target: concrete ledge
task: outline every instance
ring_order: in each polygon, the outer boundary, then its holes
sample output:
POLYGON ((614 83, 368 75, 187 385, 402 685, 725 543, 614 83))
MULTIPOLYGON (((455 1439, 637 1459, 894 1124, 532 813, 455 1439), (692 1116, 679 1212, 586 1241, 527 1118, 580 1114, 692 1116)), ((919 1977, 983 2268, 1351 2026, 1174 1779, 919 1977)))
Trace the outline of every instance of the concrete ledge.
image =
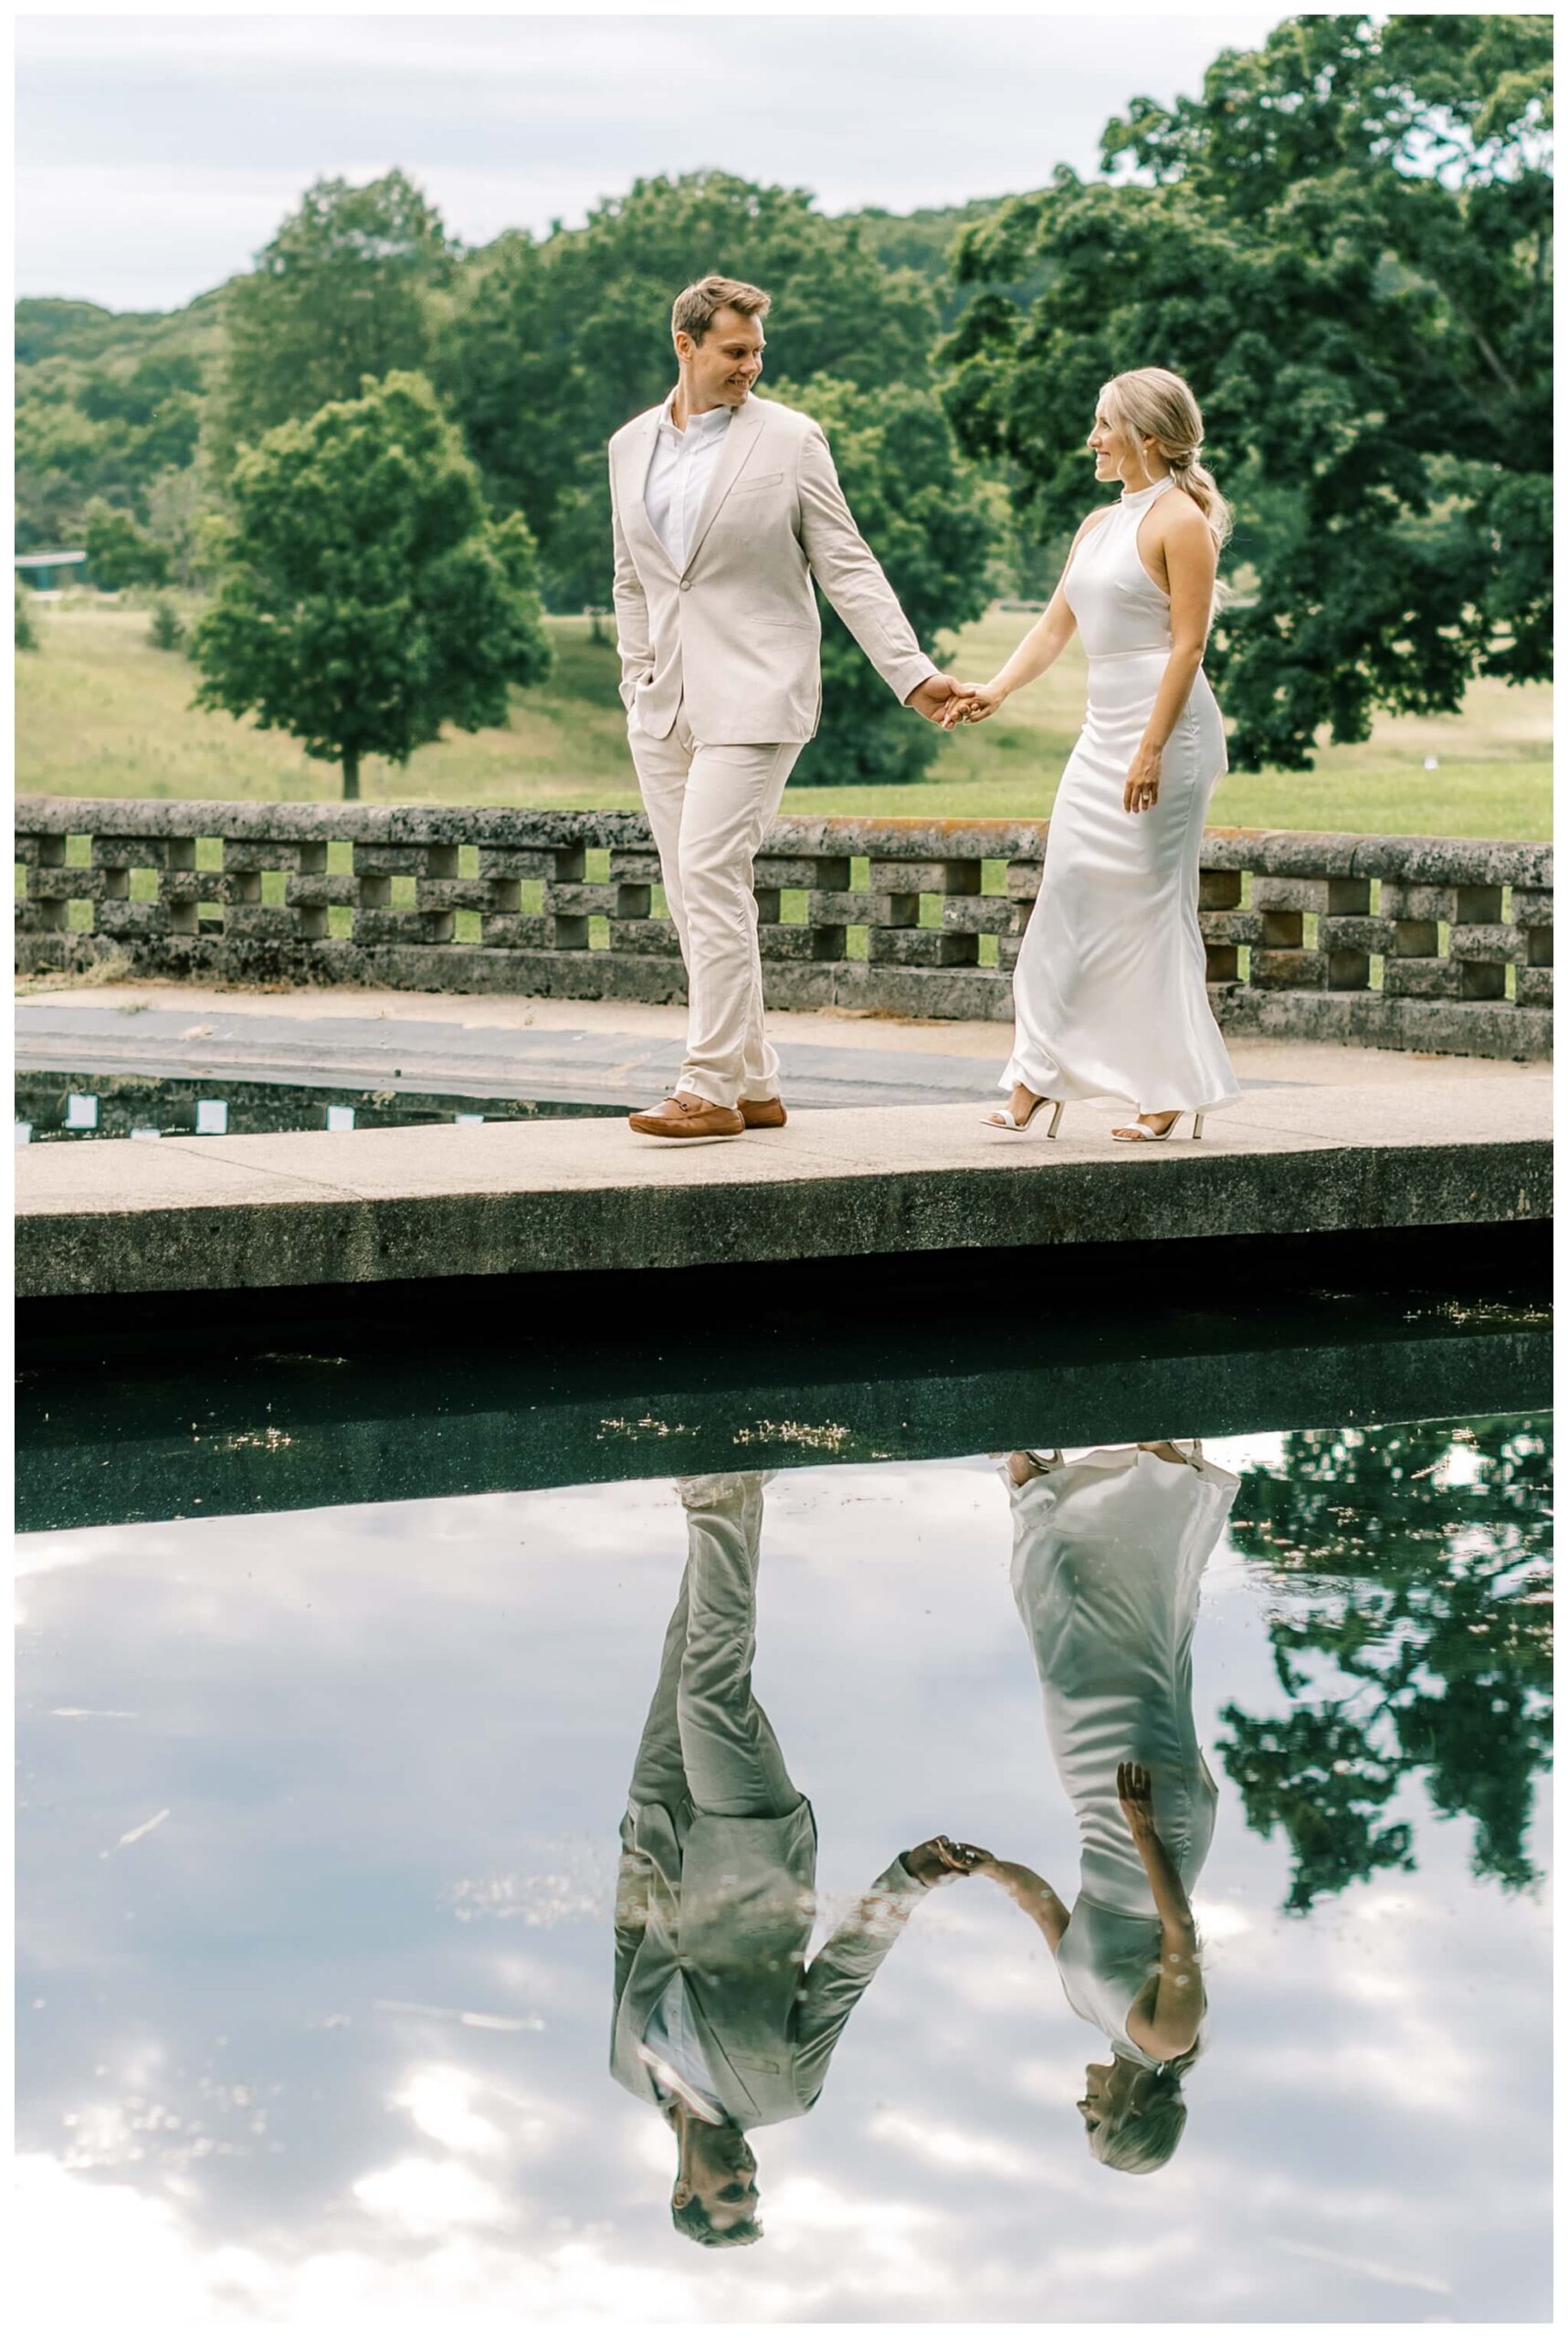
POLYGON ((699 1145, 634 1138, 619 1122, 581 1120, 380 1132, 39 1145, 17 1155, 16 1287, 23 1297, 256 1289, 575 1270, 618 1270, 1086 1243, 1139 1245, 1215 1235, 1272 1236, 1542 1220, 1551 1217, 1550 1095, 1543 1081, 1476 1075, 1462 1080, 1263 1092, 1211 1119, 1204 1142, 1115 1146, 1103 1109, 1069 1108, 1060 1141, 985 1131, 974 1104, 795 1113, 786 1130, 699 1145))

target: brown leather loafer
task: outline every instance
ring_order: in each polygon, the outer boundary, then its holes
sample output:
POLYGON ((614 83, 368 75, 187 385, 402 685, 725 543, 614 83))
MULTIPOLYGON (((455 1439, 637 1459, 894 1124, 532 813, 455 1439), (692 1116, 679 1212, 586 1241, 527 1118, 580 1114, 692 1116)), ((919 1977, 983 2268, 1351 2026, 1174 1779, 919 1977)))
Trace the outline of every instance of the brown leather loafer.
POLYGON ((659 1137, 684 1139, 740 1135, 747 1126, 738 1109, 714 1104, 683 1091, 670 1097, 655 1110, 629 1115, 628 1125, 635 1132, 659 1137))
POLYGON ((774 1097, 764 1100, 741 1100, 739 1108, 745 1128, 749 1130, 781 1128, 786 1124, 787 1115, 781 1098, 774 1097))

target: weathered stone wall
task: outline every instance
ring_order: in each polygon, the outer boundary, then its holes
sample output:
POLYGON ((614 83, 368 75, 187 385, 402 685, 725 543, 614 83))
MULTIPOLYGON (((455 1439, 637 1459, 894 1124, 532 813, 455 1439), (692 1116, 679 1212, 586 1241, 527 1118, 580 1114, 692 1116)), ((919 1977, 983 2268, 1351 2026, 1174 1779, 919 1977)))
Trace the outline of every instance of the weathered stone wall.
MULTIPOLYGON (((77 970, 118 955, 139 975, 667 1001, 685 993, 674 929, 652 900, 659 872, 645 819, 634 813, 530 811, 501 806, 397 806, 33 798, 16 807, 19 972, 77 970), (607 873, 588 876, 588 853, 607 854, 607 873)), ((1500 1058, 1540 1058, 1551 1052, 1552 854, 1546 846, 1460 839, 1214 828, 1204 837, 1200 900, 1211 999, 1221 1024, 1233 1030, 1500 1058)), ((846 1006, 911 1017, 1008 1019, 1010 974, 1038 892, 1049 823, 820 817, 776 821, 754 866, 767 999, 775 1007, 846 1006)))

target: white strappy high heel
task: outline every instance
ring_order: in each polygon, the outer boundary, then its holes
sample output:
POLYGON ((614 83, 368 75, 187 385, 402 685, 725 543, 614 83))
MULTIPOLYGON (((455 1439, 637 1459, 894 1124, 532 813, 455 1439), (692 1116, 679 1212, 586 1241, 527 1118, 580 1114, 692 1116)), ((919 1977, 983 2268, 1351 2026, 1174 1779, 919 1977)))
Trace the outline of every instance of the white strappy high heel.
MULTIPOLYGON (((1112 1131, 1113 1141, 1131 1143, 1163 1142, 1173 1135, 1184 1113, 1178 1111, 1163 1130, 1155 1131, 1142 1124, 1142 1120, 1112 1131)), ((1194 1141, 1201 1138, 1205 1115, 1201 1111, 1193 1114, 1192 1136, 1194 1141)))
MULTIPOLYGON (((1025 1132, 1046 1104, 1054 1101, 1039 1096, 1021 1121, 1015 1116, 1010 1107, 1004 1107, 985 1116, 984 1124, 1019 1133, 1025 1132)), ((1046 1135, 1053 1138, 1057 1135, 1064 1106, 1064 1100, 1055 1100, 1051 1121, 1046 1135)))

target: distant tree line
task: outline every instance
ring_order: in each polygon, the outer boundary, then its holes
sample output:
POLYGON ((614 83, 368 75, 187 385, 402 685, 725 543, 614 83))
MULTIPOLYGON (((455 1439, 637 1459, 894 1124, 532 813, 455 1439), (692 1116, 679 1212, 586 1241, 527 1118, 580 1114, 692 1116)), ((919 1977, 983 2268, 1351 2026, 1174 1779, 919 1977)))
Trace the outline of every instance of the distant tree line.
MULTIPOLYGON (((997 594, 1048 591, 1067 535, 1093 497, 1080 448, 1100 381, 1122 366, 1159 362, 1187 373, 1207 412, 1211 459, 1238 511, 1232 591, 1213 648, 1239 767, 1307 764, 1315 737, 1362 738, 1378 708, 1451 711, 1477 673, 1525 680, 1550 671, 1550 18, 1292 17, 1258 50, 1221 55, 1198 98, 1165 109, 1138 99, 1104 132, 1101 177, 1086 183, 1064 168, 1038 193, 947 212, 826 217, 806 193, 715 173, 641 180, 571 228, 463 249, 402 171, 365 186, 317 183, 245 274, 171 317, 112 316, 81 302, 17 304, 17 536, 22 550, 93 535, 97 580, 222 589, 229 608, 224 703, 237 702, 234 614, 246 596, 270 626, 299 583, 256 544, 255 459, 300 478, 300 440, 271 437, 396 387, 396 412, 440 419, 442 476, 463 465, 475 533, 519 594, 512 682, 542 675, 539 605, 564 612, 608 602, 607 437, 669 385, 668 302, 680 284, 715 266, 773 291, 764 391, 812 410, 830 431, 848 495, 924 639, 934 644, 997 594)), ((803 778, 918 778, 938 742, 893 707, 826 612, 824 726, 803 778)), ((391 719, 388 735, 425 735, 445 686, 391 719)), ((465 678, 446 720, 495 701, 465 678)), ((273 719, 297 728, 272 689, 273 719)), ((391 685, 367 675, 365 703, 391 685)))

